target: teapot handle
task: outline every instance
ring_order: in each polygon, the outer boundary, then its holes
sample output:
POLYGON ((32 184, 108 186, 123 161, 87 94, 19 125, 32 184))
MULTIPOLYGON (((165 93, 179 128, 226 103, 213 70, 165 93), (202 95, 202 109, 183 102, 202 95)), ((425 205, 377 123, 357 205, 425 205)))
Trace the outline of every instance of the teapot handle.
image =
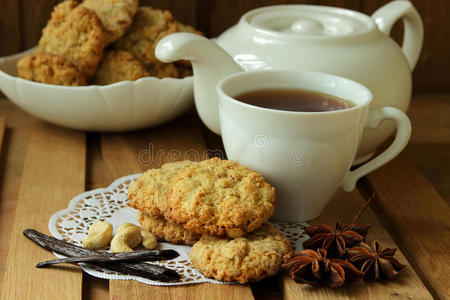
POLYGON ((393 25, 402 17, 404 21, 404 36, 402 45, 402 49, 408 61, 411 71, 414 69, 418 60, 421 50, 423 41, 423 24, 420 16, 410 1, 398 0, 389 3, 380 8, 371 16, 378 26, 381 31, 387 35, 389 35, 393 25))

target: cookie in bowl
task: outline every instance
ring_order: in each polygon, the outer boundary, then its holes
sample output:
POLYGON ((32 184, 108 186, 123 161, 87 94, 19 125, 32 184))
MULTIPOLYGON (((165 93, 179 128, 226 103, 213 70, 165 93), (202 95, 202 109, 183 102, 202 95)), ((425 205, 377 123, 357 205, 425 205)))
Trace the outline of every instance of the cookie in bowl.
POLYGON ((95 74, 98 65, 103 56, 103 50, 105 45, 106 37, 103 27, 96 13, 82 6, 77 6, 77 2, 73 1, 65 1, 55 6, 51 18, 42 32, 42 36, 36 50, 37 53, 45 53, 62 56, 70 61, 82 72, 87 76, 91 76, 95 74))
POLYGON ((188 76, 192 76, 191 62, 182 60, 174 64, 168 63, 163 63, 158 60, 155 55, 155 48, 160 39, 169 34, 177 32, 188 32, 203 35, 203 33, 191 26, 182 23, 174 18, 171 12, 144 6, 139 8, 131 26, 124 36, 114 44, 115 49, 128 51, 134 55, 145 64, 148 72, 153 76, 160 77, 175 77, 182 78, 188 76))
POLYGON ((114 46, 116 50, 124 50, 129 52, 136 56, 141 61, 145 64, 159 63, 160 61, 156 57, 154 53, 155 47, 159 40, 168 34, 176 32, 177 28, 173 16, 169 11, 165 11, 148 7, 139 7, 132 24, 126 33, 114 46))
MULTIPOLYGON (((133 52, 115 48, 116 44, 127 34, 132 24, 136 22, 137 0, 95 0, 75 1, 67 0, 59 3, 54 7, 50 19, 44 28, 37 47, 11 56, 0 58, 0 89, 10 100, 29 113, 45 121, 61 126, 79 130, 102 132, 120 132, 153 127, 172 120, 190 109, 193 103, 193 87, 192 68, 175 63, 167 64, 158 61, 150 64, 142 61, 133 52)), ((173 17, 167 26, 178 28, 173 17)), ((145 6, 142 10, 155 10, 145 6)))
POLYGON ((138 60, 130 53, 125 51, 107 51, 102 61, 94 78, 94 83, 100 85, 105 85, 126 80, 130 80, 133 81, 145 77, 150 76, 143 64, 138 60))
POLYGON ((43 54, 34 54, 23 57, 18 63, 17 67, 19 76, 25 79, 43 83, 68 86, 83 86, 87 84, 86 76, 80 71, 69 61, 63 57, 59 56, 42 53, 43 54))
POLYGON ((150 75, 155 77, 162 78, 172 77, 173 78, 183 78, 187 76, 191 76, 193 74, 189 75, 185 75, 185 74, 180 72, 179 68, 173 63, 163 63, 159 62, 157 63, 149 64, 146 68, 150 75))
POLYGON ((95 12, 99 18, 104 28, 106 36, 105 44, 108 45, 117 41, 126 31, 131 24, 138 9, 139 1, 137 0, 84 0, 81 4, 81 6, 85 7, 95 12))
MULTIPOLYGON (((68 82, 66 78, 59 80, 55 78, 48 78, 52 75, 43 76, 40 65, 30 64, 30 57, 22 65, 22 70, 17 74, 22 78, 37 82, 68 86, 95 85, 108 85, 123 81, 135 81, 143 77, 168 78, 183 78, 192 76, 192 69, 189 62, 165 63, 159 61, 154 54, 154 49, 159 39, 168 34, 180 31, 186 31, 198 34, 203 34, 191 26, 182 23, 176 20, 170 12, 146 6, 138 7, 138 0, 85 0, 78 5, 78 1, 66 0, 55 6, 50 19, 43 30, 38 45, 33 54, 52 55, 60 57, 60 61, 66 61, 65 65, 72 64, 79 72, 70 67, 71 74, 80 73, 84 76, 72 75, 80 80, 74 79, 68 82), (23 70, 23 65, 28 65, 26 76, 23 70)), ((51 64, 48 59, 46 65, 51 64)))

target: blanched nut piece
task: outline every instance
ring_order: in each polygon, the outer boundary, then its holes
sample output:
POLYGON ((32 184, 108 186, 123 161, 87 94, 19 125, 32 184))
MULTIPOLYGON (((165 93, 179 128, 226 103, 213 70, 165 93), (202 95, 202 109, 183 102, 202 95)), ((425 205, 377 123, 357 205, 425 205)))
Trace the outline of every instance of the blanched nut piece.
POLYGON ((141 234, 141 228, 133 224, 129 223, 124 223, 118 228, 114 237, 111 242, 111 246, 110 248, 111 252, 128 252, 133 251, 133 248, 137 246, 141 243, 142 239, 141 234))
POLYGON ((142 245, 147 249, 155 249, 157 245, 157 238, 151 233, 145 230, 140 227, 130 223, 123 223, 117 230, 116 234, 111 242, 111 246, 110 248, 112 252, 126 252, 133 251, 133 248, 137 246, 142 240, 142 245))
POLYGON ((95 250, 107 247, 112 239, 113 229, 112 225, 110 223, 102 221, 94 223, 88 228, 88 233, 82 241, 82 244, 85 249, 95 250))
POLYGON ((142 245, 147 249, 154 249, 157 247, 157 243, 158 243, 157 239, 153 234, 148 231, 141 228, 142 245))

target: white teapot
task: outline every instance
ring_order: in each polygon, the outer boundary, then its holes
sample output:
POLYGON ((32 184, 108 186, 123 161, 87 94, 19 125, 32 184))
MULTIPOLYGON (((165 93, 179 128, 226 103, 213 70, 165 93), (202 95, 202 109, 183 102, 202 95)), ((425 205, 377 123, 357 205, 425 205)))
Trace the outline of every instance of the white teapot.
MULTIPOLYGON (((209 129, 220 135, 218 115, 218 96, 216 92, 216 85, 219 80, 230 74, 243 71, 269 69, 319 71, 349 78, 365 85, 373 94, 374 98, 370 106, 371 110, 385 106, 391 106, 406 112, 410 102, 412 86, 411 73, 417 62, 423 42, 423 25, 420 16, 409 1, 400 0, 391 2, 376 11, 371 17, 355 11, 331 7, 308 5, 284 5, 263 7, 250 11, 242 16, 238 24, 229 29, 219 36, 216 43, 196 35, 185 33, 178 33, 167 36, 160 41, 156 49, 156 56, 161 60, 167 62, 183 59, 191 60, 194 72, 194 94, 196 106, 201 119, 209 129), (392 25, 403 17, 405 28, 403 44, 401 49, 389 36, 392 25)), ((357 164, 368 160, 376 150, 395 130, 392 121, 386 121, 376 130, 369 129, 365 131, 355 162, 357 164)))

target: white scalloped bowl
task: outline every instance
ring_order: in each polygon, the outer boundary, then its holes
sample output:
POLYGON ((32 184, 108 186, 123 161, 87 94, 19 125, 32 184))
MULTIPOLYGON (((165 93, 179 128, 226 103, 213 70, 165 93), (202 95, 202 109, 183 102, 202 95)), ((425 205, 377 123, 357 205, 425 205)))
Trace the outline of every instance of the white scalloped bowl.
POLYGON ((33 49, 11 56, 0 58, 0 89, 9 99, 22 109, 39 118, 55 124, 75 129, 91 131, 126 131, 152 127, 171 120, 185 112, 193 104, 193 81, 191 76, 181 79, 148 77, 133 81, 125 81, 103 86, 94 85, 81 87, 69 87, 38 83, 17 77, 16 63, 20 58, 33 50, 33 49))

